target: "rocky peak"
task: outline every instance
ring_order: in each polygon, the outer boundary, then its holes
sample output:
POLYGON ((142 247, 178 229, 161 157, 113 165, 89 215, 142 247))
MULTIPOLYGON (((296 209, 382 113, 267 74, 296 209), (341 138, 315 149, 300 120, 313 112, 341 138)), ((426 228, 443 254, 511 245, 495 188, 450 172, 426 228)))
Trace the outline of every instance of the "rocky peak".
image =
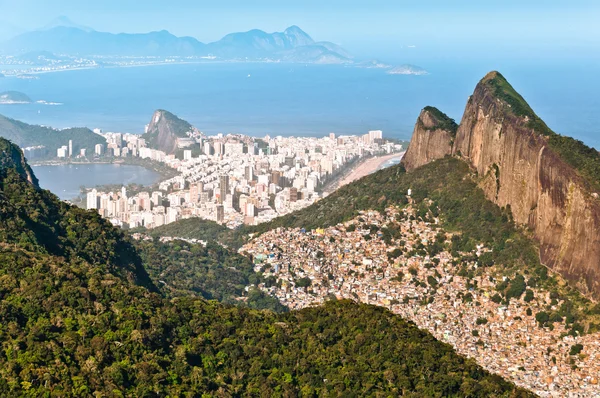
POLYGON ((418 118, 413 137, 403 163, 408 171, 451 153, 467 161, 477 172, 479 185, 489 199, 501 207, 510 207, 515 221, 531 229, 539 243, 541 262, 562 275, 581 291, 595 298, 600 298, 600 202, 594 195, 600 185, 600 157, 597 151, 574 139, 556 134, 540 119, 526 102, 499 72, 494 71, 487 74, 478 84, 468 102, 460 124, 452 135, 450 127, 444 135, 436 112, 424 109, 418 118))
POLYGON ((452 146, 454 137, 456 134, 457 126, 453 119, 450 118, 436 108, 428 106, 421 111, 414 128, 413 136, 406 153, 402 160, 402 164, 409 171, 435 160, 442 158, 452 153, 452 146))
POLYGON ((296 25, 288 27, 284 32, 285 36, 287 37, 292 47, 310 45, 314 43, 314 41, 309 35, 296 25))
POLYGON ((152 148, 160 150, 168 154, 174 153, 177 148, 177 138, 187 138, 189 133, 194 131, 193 126, 170 112, 160 109, 155 111, 143 137, 146 141, 148 146, 152 148))
POLYGON ((20 148, 11 142, 3 138, 0 138, 0 174, 3 178, 6 172, 11 169, 17 172, 23 179, 27 181, 35 187, 39 188, 38 180, 30 167, 27 163, 23 154, 20 148))

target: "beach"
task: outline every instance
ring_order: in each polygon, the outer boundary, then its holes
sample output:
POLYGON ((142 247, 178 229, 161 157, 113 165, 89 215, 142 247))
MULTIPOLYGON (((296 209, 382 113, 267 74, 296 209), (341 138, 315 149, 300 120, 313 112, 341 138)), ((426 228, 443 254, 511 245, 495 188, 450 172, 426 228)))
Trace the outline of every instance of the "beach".
POLYGON ((400 152, 382 156, 368 158, 362 161, 350 170, 335 183, 327 188, 324 193, 329 194, 343 186, 353 182, 376 171, 386 167, 386 163, 396 160, 400 160, 404 156, 405 152, 400 152))

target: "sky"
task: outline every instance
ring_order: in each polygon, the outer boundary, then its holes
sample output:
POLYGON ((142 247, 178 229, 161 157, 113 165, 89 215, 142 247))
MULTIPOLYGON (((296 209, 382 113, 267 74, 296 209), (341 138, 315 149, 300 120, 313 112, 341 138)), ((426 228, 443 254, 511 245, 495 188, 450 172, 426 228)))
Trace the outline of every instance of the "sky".
POLYGON ((304 0, 300 1, 262 0, 217 0, 213 1, 193 0, 106 0, 98 1, 76 0, 0 0, 0 22, 7 29, 15 26, 23 30, 31 30, 44 26, 55 17, 65 15, 75 22, 98 30, 116 33, 125 32, 145 32, 165 29, 179 36, 192 36, 203 42, 215 41, 228 33, 258 28, 268 32, 281 31, 291 25, 298 25, 316 39, 331 41, 342 45, 355 54, 372 57, 384 54, 405 59, 409 53, 416 59, 452 57, 469 57, 476 53, 481 57, 507 56, 544 58, 578 56, 600 56, 600 2, 588 0, 477 0, 431 0, 419 1, 389 0, 304 0))

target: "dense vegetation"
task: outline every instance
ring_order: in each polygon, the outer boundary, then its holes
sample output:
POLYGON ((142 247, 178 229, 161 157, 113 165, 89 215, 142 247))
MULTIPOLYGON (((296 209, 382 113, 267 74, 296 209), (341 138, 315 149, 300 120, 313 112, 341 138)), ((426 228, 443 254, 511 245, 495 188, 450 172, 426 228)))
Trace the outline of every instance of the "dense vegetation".
POLYGON ((426 106, 423 110, 430 113, 434 118, 436 122, 435 126, 431 128, 427 128, 428 130, 435 129, 440 129, 449 132, 452 137, 455 137, 458 129, 458 124, 451 118, 447 115, 436 108, 430 106, 426 106))
POLYGON ((596 190, 600 190, 600 153, 593 148, 589 147, 582 142, 571 137, 560 135, 551 130, 535 113, 523 98, 508 82, 499 72, 493 72, 481 81, 487 86, 490 87, 494 96, 502 100, 510 106, 510 111, 520 117, 528 117, 527 126, 538 133, 548 137, 548 145, 568 164, 575 168, 586 181, 591 184, 592 188, 596 190))
POLYGON ((162 236, 174 237, 190 239, 197 239, 205 241, 215 241, 232 248, 236 249, 240 247, 244 244, 245 234, 242 230, 232 230, 213 221, 206 220, 195 218, 180 220, 174 223, 168 224, 153 229, 147 232, 155 237, 162 236))
POLYGON ((38 189, 35 185, 27 182, 27 175, 34 175, 24 160, 20 151, 5 140, 0 139, 0 242, 18 247, 27 251, 43 253, 62 258, 66 261, 78 259, 91 263, 103 264, 112 271, 137 282, 151 289, 155 289, 142 265, 141 259, 131 244, 118 229, 112 228, 109 222, 103 219, 96 213, 69 206, 48 191, 38 189))
POLYGON ((15 120, 0 115, 0 136, 9 140, 22 147, 37 146, 42 145, 47 148, 49 157, 55 157, 57 148, 68 144, 69 140, 73 140, 73 149, 77 154, 81 148, 86 148, 88 153, 93 153, 96 144, 105 144, 104 138, 94 133, 90 130, 86 128, 73 128, 61 130, 55 130, 51 128, 35 125, 31 125, 15 120))
POLYGON ((141 255, 145 267, 156 284, 169 297, 198 296, 209 300, 213 299, 226 303, 246 306, 256 309, 268 309, 278 312, 282 312, 288 310, 276 299, 267 295, 259 289, 252 288, 247 295, 245 288, 250 285, 256 285, 262 281, 261 274, 254 272, 253 265, 250 259, 211 241, 205 246, 201 244, 193 244, 178 240, 166 243, 142 241, 135 244, 141 255), (238 299, 245 295, 243 302, 238 299))
MULTIPOLYGON (((500 396, 513 397, 530 395, 455 353, 452 348, 384 309, 345 301, 328 303, 322 307, 282 314, 236 307, 178 294, 165 295, 149 280, 137 251, 119 231, 93 213, 70 207, 26 181, 27 173, 16 170, 23 158, 7 158, 15 149, 0 139, 2 161, 0 173, 0 396, 282 396, 390 396, 407 395, 428 397, 467 396, 500 396)), ((152 249, 143 256, 157 256, 152 272, 169 273, 176 262, 189 260, 184 253, 172 258, 167 253, 178 248, 174 247, 152 249), (171 264, 160 265, 168 257, 171 264)), ((221 249, 210 246, 207 251, 221 249)))

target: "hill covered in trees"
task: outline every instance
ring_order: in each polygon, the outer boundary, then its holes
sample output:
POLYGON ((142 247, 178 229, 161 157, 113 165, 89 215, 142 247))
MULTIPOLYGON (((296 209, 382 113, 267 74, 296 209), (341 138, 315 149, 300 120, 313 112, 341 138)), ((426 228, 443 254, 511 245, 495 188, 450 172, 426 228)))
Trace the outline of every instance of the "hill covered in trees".
POLYGON ((93 152, 96 144, 105 144, 104 138, 87 128, 73 128, 58 130, 47 127, 35 125, 31 125, 0 115, 0 137, 4 138, 13 142, 20 147, 41 146, 45 146, 47 150, 47 157, 56 157, 56 149, 64 145, 68 145, 69 140, 73 140, 73 147, 74 153, 79 153, 79 150, 85 148, 88 154, 93 152))
MULTIPOLYGON (((92 395, 175 396, 189 394, 193 396, 375 396, 403 395, 424 396, 500 396, 513 397, 530 395, 455 353, 452 348, 384 309, 344 301, 328 303, 322 307, 282 314, 229 306, 185 295, 167 295, 156 287, 143 267, 143 257, 122 233, 93 213, 69 206, 36 186, 18 148, 4 140, 0 140, 0 299, 0 337, 3 347, 0 357, 0 396, 85 396, 92 395)), ((173 262, 186 259, 168 258, 173 262)))

